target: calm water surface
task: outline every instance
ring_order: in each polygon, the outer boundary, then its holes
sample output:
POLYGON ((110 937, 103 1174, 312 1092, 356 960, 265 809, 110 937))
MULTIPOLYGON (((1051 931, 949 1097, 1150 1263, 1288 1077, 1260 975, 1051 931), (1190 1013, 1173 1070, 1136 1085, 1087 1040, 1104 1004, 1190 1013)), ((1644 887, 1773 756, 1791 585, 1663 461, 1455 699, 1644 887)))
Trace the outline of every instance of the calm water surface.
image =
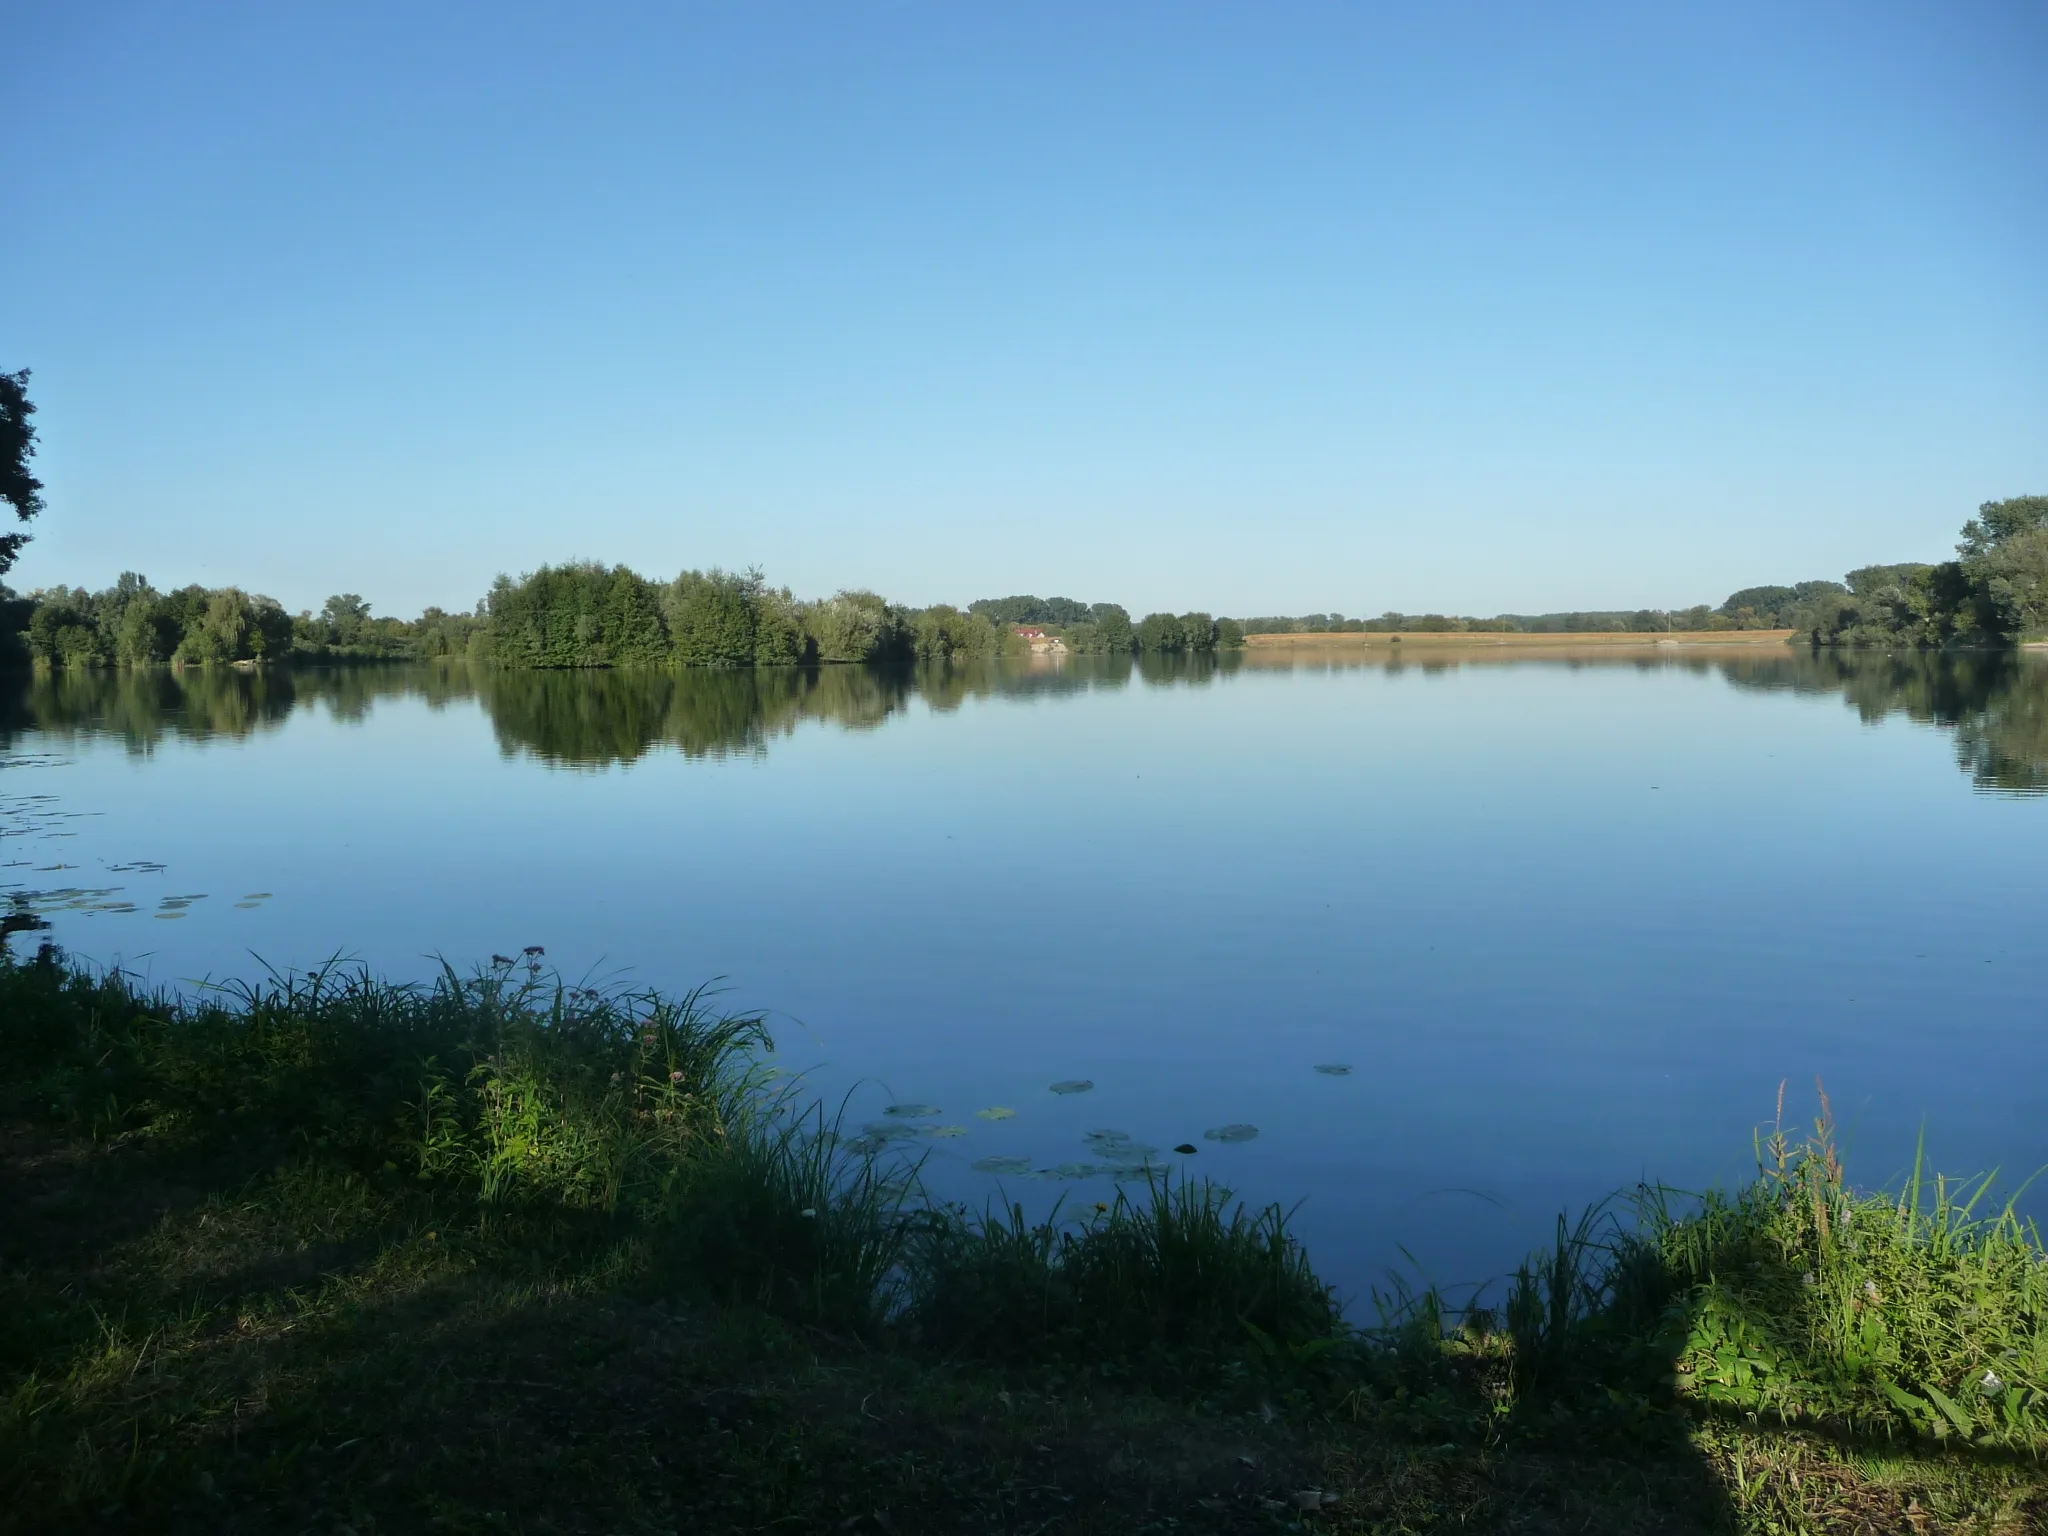
MULTIPOLYGON (((977 1201, 998 1186, 974 1161, 1009 1156, 1036 1170, 1091 1162, 1085 1132, 1113 1129, 1159 1149, 1194 1142, 1193 1165, 1251 1198, 1293 1201, 1317 1262, 1355 1295, 1397 1265, 1452 1284, 1499 1274, 1567 1207, 1647 1176, 1689 1186, 1742 1177, 1782 1079, 1802 1115, 1822 1077, 1848 1130, 1852 1172, 1879 1183, 1903 1166, 1924 1120, 1935 1161, 1958 1172, 2048 1163, 2048 666, 2022 661, 1678 652, 1400 664, 1306 655, 1211 665, 963 672, 542 675, 415 669, 11 679, 0 704, 5 889, 29 895, 72 951, 168 983, 310 965, 339 951, 397 977, 539 943, 566 973, 677 988, 723 976, 733 1003, 772 1010, 785 1061, 862 1123, 894 1100, 928 1103, 966 1134, 917 1143, 941 1192, 977 1201), (1257 1126, 1253 1141, 1205 1140, 1230 1124, 1257 1126)), ((1107 1198, 1109 1182, 1011 1178, 1002 1187, 1034 1204, 1107 1198)))

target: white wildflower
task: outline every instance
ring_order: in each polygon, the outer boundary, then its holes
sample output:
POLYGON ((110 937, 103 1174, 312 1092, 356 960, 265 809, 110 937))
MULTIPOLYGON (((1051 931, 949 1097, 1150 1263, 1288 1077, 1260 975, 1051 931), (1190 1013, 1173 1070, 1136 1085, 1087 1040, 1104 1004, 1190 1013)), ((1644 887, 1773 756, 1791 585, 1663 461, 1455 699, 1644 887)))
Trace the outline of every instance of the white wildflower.
POLYGON ((800 1211, 800 1216, 807 1219, 816 1217, 817 1213, 815 1208, 805 1208, 800 1211))
POLYGON ((1995 1395, 2003 1390, 2004 1384, 1994 1371, 1987 1369, 1982 1378, 1982 1386, 1987 1394, 1995 1395))
POLYGON ((1808 1271, 1802 1275, 1801 1282, 1804 1287, 1811 1288, 1817 1286, 1817 1280, 1814 1272, 1808 1271))

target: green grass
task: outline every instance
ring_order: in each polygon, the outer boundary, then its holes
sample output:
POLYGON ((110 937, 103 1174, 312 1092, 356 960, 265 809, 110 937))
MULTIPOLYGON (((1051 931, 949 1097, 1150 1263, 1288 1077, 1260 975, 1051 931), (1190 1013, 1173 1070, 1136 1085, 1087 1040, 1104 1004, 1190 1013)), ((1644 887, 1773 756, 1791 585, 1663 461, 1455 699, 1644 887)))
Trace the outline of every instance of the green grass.
POLYGON ((1767 1137, 1756 1183, 1696 1200, 1653 1188, 1585 1213, 1509 1280, 1495 1307, 1452 1308, 1434 1291, 1384 1297, 1375 1319, 1345 1320, 1277 1208, 1251 1209, 1203 1180, 1161 1180, 1051 1222, 931 1205, 909 1166, 847 1150, 827 1114, 772 1078, 762 1020, 689 997, 562 986, 533 953, 408 989, 341 967, 185 997, 155 995, 47 953, 0 973, 0 1530, 1328 1530, 2024 1531, 2048 1516, 2048 1268, 2038 1233, 1979 1181, 1915 1177, 1886 1195, 1851 1188, 1824 1117, 1808 1138, 1767 1137))

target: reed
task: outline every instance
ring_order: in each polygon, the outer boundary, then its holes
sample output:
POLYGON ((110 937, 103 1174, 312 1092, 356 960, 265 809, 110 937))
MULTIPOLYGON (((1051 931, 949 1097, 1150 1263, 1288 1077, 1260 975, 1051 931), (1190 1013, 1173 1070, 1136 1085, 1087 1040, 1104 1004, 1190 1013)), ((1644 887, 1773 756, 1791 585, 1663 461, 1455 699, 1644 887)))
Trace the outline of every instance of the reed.
MULTIPOLYGON (((22 1262, 0 1276, 0 1448, 32 1467, 64 1460, 54 1426, 79 1423, 143 1358, 204 1358, 195 1275, 249 1266, 235 1241, 288 1253, 355 1243, 383 1284, 485 1264, 525 1295, 561 1292, 685 1298, 940 1358, 1028 1370, 1102 1367, 1164 1385, 1285 1377, 1310 1400, 1370 1413, 1394 1428, 1488 1443, 1605 1425, 1763 1423, 2026 1457, 2048 1456, 2048 1254, 2013 1196, 1994 1201, 1992 1176, 1956 1182, 1916 1168, 1898 1189, 1860 1193, 1847 1180, 1828 1109, 1801 1135, 1776 1122, 1758 1141, 1759 1175, 1740 1189, 1695 1195, 1649 1186, 1559 1221, 1553 1242, 1510 1277, 1501 1304, 1454 1307, 1432 1289, 1386 1297, 1378 1327, 1349 1325, 1277 1206, 1250 1207, 1207 1180, 1155 1176, 1099 1204, 1036 1222, 1007 1202, 975 1214, 929 1201, 915 1166, 852 1151, 831 1114, 764 1070, 772 1042, 759 1014, 726 1011, 704 990, 681 997, 564 982, 536 950, 415 986, 391 986, 350 965, 173 995, 74 964, 48 948, 31 961, 0 960, 0 1120, 40 1126, 100 1152, 109 1179, 180 1178, 224 1192, 207 1236, 179 1255, 155 1237, 117 1250, 131 1277, 106 1294, 22 1262)), ((252 1329, 250 1303, 211 1301, 252 1329)))
POLYGON ((1825 1092, 1812 1129, 1797 1138, 1784 1130, 1781 1089, 1779 1117, 1759 1147, 1760 1177, 1747 1189, 1678 1206, 1661 1190, 1644 1192, 1632 1262, 1652 1261, 1685 1307, 1687 1327, 1676 1363, 1679 1391, 1701 1403, 1769 1414, 1789 1422, 1830 1424, 2008 1449, 2048 1449, 2048 1262, 2038 1227, 2018 1212, 2024 1183, 2002 1201, 1993 1200, 1997 1171, 1959 1181, 1926 1172, 1924 1136, 1909 1176, 1895 1189, 1859 1193, 1847 1181, 1825 1092))
POLYGON ((1309 1350, 1336 1337, 1341 1316, 1332 1290, 1317 1277, 1278 1205, 1253 1211, 1211 1181, 1154 1174, 1137 1197, 1122 1188, 1076 1223, 1028 1222, 1020 1205, 992 1206, 978 1218, 943 1212, 923 1227, 909 1318, 924 1337, 952 1348, 1008 1358, 1076 1357, 1097 1361, 1171 1357, 1184 1362, 1243 1353, 1254 1347, 1282 1352, 1309 1350))

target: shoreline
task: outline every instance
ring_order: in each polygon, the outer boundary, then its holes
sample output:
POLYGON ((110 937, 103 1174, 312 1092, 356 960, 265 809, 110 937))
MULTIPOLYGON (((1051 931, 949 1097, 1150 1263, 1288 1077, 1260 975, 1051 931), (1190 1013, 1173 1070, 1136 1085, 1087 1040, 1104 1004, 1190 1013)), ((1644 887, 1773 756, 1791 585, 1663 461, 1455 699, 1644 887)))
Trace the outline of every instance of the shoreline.
POLYGON ((1651 649, 1700 646, 1785 646, 1799 633, 1792 629, 1760 630, 1649 632, 1590 631, 1545 633, 1458 631, 1446 632, 1320 632, 1247 635, 1246 650, 1285 650, 1328 647, 1344 649, 1440 646, 1456 649, 1586 647, 1621 649, 1651 649))
POLYGON ((676 1529, 943 1530, 1028 1528, 1077 1536, 1175 1528, 1227 1536, 1284 1529, 1651 1530, 1711 1536, 1826 1488, 1812 1532, 1905 1528, 1915 1507, 1962 1511, 1967 1529, 2004 1530, 2048 1512, 2040 1232, 1972 1179, 1862 1191, 1845 1180, 1830 1114, 1760 1140, 1754 1181, 1696 1198, 1653 1186, 1586 1211, 1481 1304, 1453 1305, 1435 1288, 1380 1297, 1376 1319, 1347 1320, 1276 1206, 1249 1208, 1204 1178, 1161 1176, 1043 1226, 993 1201, 979 1214, 924 1199, 913 1158, 878 1159, 838 1140, 834 1121, 762 1076, 763 1017, 713 1012, 706 993, 596 992, 546 973, 537 949, 411 988, 344 966, 196 996, 159 992, 45 950, 26 960, 0 953, 0 1189, 21 1194, 23 1219, 0 1227, 0 1492, 20 1528, 213 1532, 229 1509, 256 1513, 249 1528, 306 1529, 343 1507, 354 1529, 481 1528, 520 1506, 531 1529, 676 1529), (1556 1520, 1526 1523, 1531 1492, 1556 1520))

